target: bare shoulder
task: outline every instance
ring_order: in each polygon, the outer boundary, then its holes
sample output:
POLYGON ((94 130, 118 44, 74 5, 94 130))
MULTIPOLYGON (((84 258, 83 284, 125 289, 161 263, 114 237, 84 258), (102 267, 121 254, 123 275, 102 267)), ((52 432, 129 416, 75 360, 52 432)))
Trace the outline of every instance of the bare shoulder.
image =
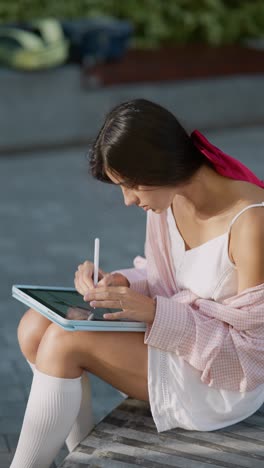
MULTIPOLYGON (((232 227, 232 254, 235 256, 239 255, 239 251, 244 242, 257 240, 263 238, 264 232, 264 205, 259 205, 261 206, 251 207, 245 210, 235 221, 232 227)), ((254 202, 245 204, 245 207, 253 203, 254 202)), ((246 246, 244 244, 244 249, 246 246)), ((249 246, 247 244, 247 249, 249 246)))
POLYGON ((237 266, 239 282, 239 292, 249 287, 255 286, 264 282, 264 206, 258 206, 256 207, 252 207, 246 210, 237 218, 232 227, 231 242, 232 242, 231 249, 232 257, 236 266, 237 266))

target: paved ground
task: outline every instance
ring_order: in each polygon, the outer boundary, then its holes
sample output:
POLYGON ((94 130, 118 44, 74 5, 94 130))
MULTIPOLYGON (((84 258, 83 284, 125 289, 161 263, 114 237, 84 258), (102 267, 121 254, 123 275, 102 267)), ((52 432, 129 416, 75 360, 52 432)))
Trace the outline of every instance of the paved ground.
MULTIPOLYGON (((73 277, 78 264, 93 257, 93 243, 96 236, 101 237, 101 267, 107 271, 118 268, 132 266, 132 260, 138 254, 143 254, 143 248, 145 232, 145 213, 134 207, 127 208, 123 203, 121 192, 118 188, 92 180, 87 174, 86 148, 54 152, 0 157, 0 216, 1 221, 0 240, 0 309, 1 317, 0 340, 0 350, 2 357, 0 364, 0 466, 4 468, 8 467, 12 458, 21 426, 32 379, 32 374, 18 347, 16 333, 17 325, 26 308, 11 297, 12 284, 32 284, 73 286, 73 277)), ((264 160, 263 156, 264 140, 263 128, 249 128, 247 129, 234 129, 206 134, 213 142, 246 164, 262 178, 264 178, 264 160)), ((94 407, 97 421, 122 399, 116 390, 96 378, 92 378, 94 407)), ((67 452, 64 448, 58 457, 58 462, 67 452)))

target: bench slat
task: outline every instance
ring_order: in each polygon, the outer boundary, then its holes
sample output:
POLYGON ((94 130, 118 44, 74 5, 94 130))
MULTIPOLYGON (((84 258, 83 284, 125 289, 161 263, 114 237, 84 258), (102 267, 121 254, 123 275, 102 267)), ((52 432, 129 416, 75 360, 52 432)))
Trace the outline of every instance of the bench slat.
POLYGON ((106 467, 127 468, 139 466, 149 468, 177 467, 182 468, 215 468, 219 467, 228 468, 263 468, 264 464, 264 406, 256 413, 240 423, 215 431, 190 431, 178 428, 160 433, 157 432, 148 403, 127 398, 98 424, 74 451, 67 456, 60 466, 62 468, 106 467))

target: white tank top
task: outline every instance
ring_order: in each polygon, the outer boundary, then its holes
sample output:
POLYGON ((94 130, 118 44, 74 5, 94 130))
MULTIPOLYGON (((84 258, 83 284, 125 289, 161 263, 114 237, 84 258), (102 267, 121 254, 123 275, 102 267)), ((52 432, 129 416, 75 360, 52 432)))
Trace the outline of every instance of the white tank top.
POLYGON ((185 250, 185 244, 175 222, 171 207, 167 211, 167 220, 169 229, 172 255, 174 263, 177 282, 182 289, 189 289, 202 298, 219 301, 237 294, 238 279, 236 267, 229 257, 228 252, 228 247, 229 235, 231 227, 236 220, 243 212, 252 207, 264 207, 264 202, 249 205, 243 209, 232 219, 227 232, 200 245, 189 250, 185 250))

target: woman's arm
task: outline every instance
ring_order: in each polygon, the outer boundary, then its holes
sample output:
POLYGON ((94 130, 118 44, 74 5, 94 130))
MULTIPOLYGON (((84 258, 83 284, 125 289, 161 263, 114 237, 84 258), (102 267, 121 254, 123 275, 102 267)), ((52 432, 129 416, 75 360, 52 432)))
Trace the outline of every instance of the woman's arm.
POLYGON ((233 231, 234 237, 232 244, 233 244, 232 255, 237 268, 238 276, 238 293, 239 293, 248 288, 264 283, 264 209, 260 210, 249 209, 245 212, 243 218, 233 231))

